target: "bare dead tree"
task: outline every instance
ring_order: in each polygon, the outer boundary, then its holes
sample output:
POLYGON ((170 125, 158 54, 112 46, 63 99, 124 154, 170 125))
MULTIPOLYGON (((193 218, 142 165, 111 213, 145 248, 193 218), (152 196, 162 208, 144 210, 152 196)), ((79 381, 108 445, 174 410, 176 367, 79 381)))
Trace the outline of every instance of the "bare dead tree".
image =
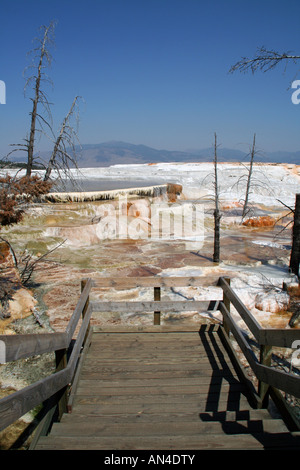
POLYGON ((281 63, 284 63, 286 69, 288 63, 291 62, 296 63, 300 59, 300 55, 293 55, 288 52, 279 53, 279 52, 273 50, 269 50, 262 46, 257 49, 255 56, 251 58, 243 57, 236 63, 230 68, 229 73, 234 73, 235 71, 239 71, 243 73, 252 72, 253 74, 258 71, 266 72, 271 70, 281 63))
POLYGON ((220 224, 221 216, 219 206, 219 191, 218 182, 217 159, 217 136, 215 132, 214 137, 215 137, 214 142, 214 188, 215 198, 214 221, 214 246, 213 261, 219 263, 220 259, 220 224))
POLYGON ((256 134, 254 134, 253 141, 252 150, 251 148, 250 162, 249 171, 247 180, 247 184, 245 198, 244 207, 243 205, 242 219, 242 221, 248 212, 248 206, 249 196, 251 181, 252 173, 253 169, 253 165, 255 153, 255 144, 256 134))
MULTIPOLYGON (((250 71, 254 74, 258 70, 265 72, 272 70, 280 63, 284 63, 286 68, 288 63, 291 62, 295 64, 299 61, 300 57, 299 55, 293 55, 288 52, 280 53, 273 50, 267 50, 265 47, 257 48, 257 54, 251 59, 244 57, 230 68, 229 72, 232 73, 238 71, 246 73, 246 72, 250 71)), ((292 247, 290 261, 290 268, 292 272, 299 276, 300 248, 300 195, 296 194, 296 204, 294 214, 293 234, 292 241, 292 247)))
POLYGON ((49 50, 54 44, 54 36, 55 22, 52 21, 48 26, 42 26, 40 29, 41 35, 34 40, 37 42, 37 47, 30 52, 33 56, 33 62, 31 66, 27 67, 25 73, 29 70, 33 70, 33 74, 28 77, 24 88, 25 92, 28 86, 32 85, 33 92, 32 103, 32 110, 30 113, 31 118, 30 125, 30 133, 29 138, 25 139, 25 150, 27 150, 27 170, 26 175, 30 177, 34 161, 34 155, 35 141, 37 129, 37 123, 38 121, 42 129, 44 125, 52 132, 52 119, 49 101, 45 92, 42 87, 42 84, 47 83, 47 84, 52 83, 45 72, 46 67, 50 66, 52 61, 52 57, 49 50), (40 104, 47 115, 44 117, 38 110, 40 104))
POLYGON ((80 146, 78 135, 79 110, 78 105, 79 96, 76 96, 73 101, 68 113, 65 117, 61 126, 58 137, 55 141, 53 150, 44 175, 44 181, 49 180, 53 169, 57 171, 60 179, 62 174, 66 175, 69 179, 73 179, 70 170, 72 166, 78 169, 77 156, 76 143, 80 146), (75 128, 72 124, 72 118, 75 118, 77 126, 75 128))
POLYGON ((52 249, 48 251, 42 255, 36 258, 34 258, 32 254, 27 252, 25 249, 20 256, 16 267, 17 267, 19 271, 22 284, 26 285, 30 280, 39 263, 56 250, 65 243, 65 239, 64 241, 60 243, 52 249))
POLYGON ((53 20, 48 26, 42 26, 40 37, 36 38, 37 47, 30 52, 33 56, 32 63, 23 74, 27 75, 30 70, 30 74, 26 81, 24 89, 27 90, 30 85, 34 94, 31 98, 32 106, 30 125, 30 134, 28 138, 24 139, 25 143, 21 144, 11 144, 15 148, 8 155, 17 151, 25 151, 27 154, 27 167, 26 176, 30 177, 36 157, 34 157, 36 137, 37 133, 46 136, 53 144, 53 149, 49 161, 42 161, 41 156, 39 159, 45 169, 44 181, 49 181, 52 170, 56 170, 58 174, 58 178, 63 182, 63 175, 67 180, 72 180, 71 166, 78 169, 77 158, 77 146, 80 145, 78 137, 79 109, 78 104, 79 96, 75 97, 69 111, 63 121, 59 131, 58 136, 55 135, 51 111, 51 105, 47 97, 45 90, 46 85, 53 84, 46 73, 46 69, 51 66, 52 60, 52 56, 49 49, 54 46, 54 31, 56 24, 53 20), (72 125, 75 119, 76 124, 72 125))

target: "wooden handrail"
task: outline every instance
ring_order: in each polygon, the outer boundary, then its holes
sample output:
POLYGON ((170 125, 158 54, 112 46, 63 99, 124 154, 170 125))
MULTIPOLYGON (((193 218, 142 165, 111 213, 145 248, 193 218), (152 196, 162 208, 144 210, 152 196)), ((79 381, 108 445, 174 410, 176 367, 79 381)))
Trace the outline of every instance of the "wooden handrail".
MULTIPOLYGON (((162 301, 159 300, 155 301, 102 301, 104 302, 96 301, 98 302, 92 301, 91 303, 93 311, 100 312, 107 312, 111 311, 122 312, 151 312, 156 310, 163 311, 173 312, 190 311, 199 311, 203 310, 203 305, 208 302, 206 301, 185 300, 181 301, 162 301)), ((217 299, 210 299, 213 300, 222 300, 219 298, 217 299)))
MULTIPOLYGON (((32 409, 63 389, 71 382, 75 372, 78 360, 85 337, 89 327, 92 310, 91 305, 86 308, 89 298, 89 294, 92 282, 88 280, 78 302, 65 333, 53 334, 54 341, 51 342, 50 337, 52 334, 42 335, 32 335, 26 340, 26 335, 20 335, 26 346, 22 349, 20 341, 11 342, 7 342, 10 349, 9 357, 18 358, 32 356, 37 350, 39 355, 41 352, 53 352, 58 350, 69 348, 75 330, 82 314, 84 314, 83 319, 67 364, 63 369, 59 370, 51 375, 1 399, 0 402, 0 430, 4 429, 32 409), (35 348, 33 344, 34 336, 38 340, 38 344, 35 348), (41 338, 45 336, 46 340, 41 338)), ((1 336, 2 341, 9 338, 1 336)))
POLYGON ((132 277, 112 278, 108 277, 100 279, 93 280, 93 287, 99 288, 114 287, 120 289, 124 288, 145 287, 176 287, 197 286, 201 287, 203 284, 203 277, 179 277, 157 276, 152 276, 150 277, 145 276, 141 277, 132 277))
POLYGON ((280 347, 291 348, 293 342, 300 339, 300 329, 284 329, 262 328, 255 318, 238 297, 228 283, 223 277, 220 277, 218 285, 222 288, 226 297, 234 306, 256 339, 259 345, 266 345, 280 347))
POLYGON ((71 318, 65 331, 63 332, 36 334, 4 335, 0 335, 0 340, 4 342, 6 347, 5 355, 6 363, 20 359, 55 351, 56 350, 64 349, 68 347, 72 338, 83 309, 89 296, 90 290, 93 282, 89 279, 87 282, 85 287, 75 308, 71 318))
MULTIPOLYGON (((224 327, 222 334, 224 340, 235 361, 236 361, 236 353, 233 349, 229 336, 231 332, 248 362, 253 372, 258 380, 258 391, 253 393, 253 397, 256 402, 256 406, 260 408, 268 406, 269 396, 271 396, 274 402, 280 411, 289 429, 293 431, 300 431, 299 420, 295 417, 293 412, 286 402, 282 392, 287 393, 297 398, 300 398, 300 377, 284 371, 272 367, 272 347, 275 346, 279 347, 292 348, 293 342, 300 339, 300 329, 280 329, 262 328, 257 322, 248 309, 245 307, 229 285, 230 280, 220 278, 218 283, 222 288, 224 292, 224 300, 219 304, 219 308, 223 316, 223 323, 224 327), (254 353, 244 335, 233 318, 230 312, 230 304, 233 304, 237 311, 243 319, 254 336, 260 349, 260 358, 258 359, 254 353)), ((245 376, 244 372, 241 367, 241 373, 244 378, 245 376)))
POLYGON ((230 329, 240 348, 257 378, 263 382, 278 389, 286 392, 300 399, 300 377, 278 370, 260 363, 250 346, 229 312, 222 301, 220 304, 220 310, 230 327, 230 329))
MULTIPOLYGON (((264 396, 269 387, 282 390, 300 399, 300 378, 291 374, 277 370, 271 367, 269 362, 259 361, 240 329, 235 322, 230 312, 231 302, 252 333, 261 348, 271 348, 272 346, 291 347, 293 342, 300 339, 300 330, 288 329, 268 329, 262 328, 255 318, 238 297, 225 279, 221 277, 218 284, 222 293, 216 291, 200 301, 161 301, 160 296, 156 295, 154 301, 146 302, 142 301, 136 302, 90 302, 89 295, 92 287, 112 287, 116 288, 147 287, 158 289, 165 287, 201 286, 204 278, 198 277, 179 278, 155 276, 136 278, 104 278, 100 281, 84 280, 82 284, 82 293, 67 327, 65 332, 40 334, 0 336, 0 340, 4 342, 6 347, 6 362, 49 352, 66 351, 69 347, 81 316, 83 319, 69 359, 67 363, 63 363, 55 373, 35 383, 0 400, 0 431, 30 410, 66 387, 72 381, 80 353, 88 331, 92 311, 128 310, 135 311, 153 311, 157 314, 161 311, 181 311, 200 310, 204 302, 215 300, 219 303, 219 308, 223 316, 224 331, 231 331, 253 371, 260 382, 268 385, 264 389, 264 396)), ((268 361, 270 357, 270 349, 268 349, 268 361)))
POLYGON ((220 276, 218 284, 223 290, 225 296, 234 306, 239 313, 241 317, 248 327, 257 340, 258 340, 261 328, 260 324, 259 324, 255 318, 251 313, 241 301, 229 285, 227 281, 222 277, 220 276))

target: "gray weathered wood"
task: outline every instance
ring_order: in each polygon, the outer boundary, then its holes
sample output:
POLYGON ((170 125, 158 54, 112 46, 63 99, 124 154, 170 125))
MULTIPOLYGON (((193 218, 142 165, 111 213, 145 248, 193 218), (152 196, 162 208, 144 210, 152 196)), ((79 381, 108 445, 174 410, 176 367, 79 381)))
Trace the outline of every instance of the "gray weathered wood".
POLYGON ((183 311, 205 311, 204 305, 207 303, 204 301, 105 301, 101 302, 97 301, 91 301, 90 304, 92 305, 93 311, 98 312, 151 312, 159 310, 160 311, 178 312, 183 311))
POLYGON ((179 277, 157 276, 153 276, 149 277, 123 277, 113 278, 107 277, 93 280, 93 287, 95 288, 114 287, 118 289, 126 288, 143 287, 183 287, 192 286, 199 287, 203 286, 203 277, 179 277))
MULTIPOLYGON (((99 407, 105 416, 120 416, 127 413, 165 415, 175 411, 186 416, 192 412, 204 413, 209 405, 211 411, 234 409, 238 411, 240 405, 247 408, 246 391, 239 383, 226 350, 220 341, 218 326, 202 327, 191 325, 182 328, 164 325, 134 327, 138 335, 132 333, 132 327, 121 327, 118 334, 112 326, 97 328, 102 332, 95 336, 88 354, 88 369, 78 358, 83 359, 82 347, 90 342, 90 319, 93 311, 104 312, 110 311, 157 312, 203 311, 207 301, 222 300, 219 304, 228 333, 232 333, 254 373, 265 389, 260 386, 261 399, 271 390, 282 390, 300 399, 299 377, 272 368, 270 360, 260 363, 230 313, 230 302, 235 307, 263 349, 267 351, 273 346, 291 347, 294 340, 300 339, 299 330, 264 329, 242 303, 224 278, 219 279, 220 288, 198 290, 202 301, 160 301, 160 289, 172 287, 201 286, 204 278, 173 278, 160 276, 148 278, 129 278, 105 279, 94 282, 89 279, 82 280, 82 293, 65 332, 52 334, 0 336, 6 346, 6 359, 10 361, 52 351, 61 351, 65 355, 81 317, 82 321, 69 361, 61 364, 62 368, 52 375, 0 400, 1 430, 42 402, 62 392, 70 383, 74 383, 73 393, 78 386, 77 393, 70 396, 80 414, 85 410, 90 416, 99 416, 99 407), (92 287, 123 289, 140 286, 154 288, 155 296, 152 302, 138 302, 90 301, 89 294, 92 287)), ((176 444, 174 438, 165 440, 167 446, 176 444)), ((230 340, 226 332, 223 336, 224 345, 230 340)), ((178 425, 178 434, 185 430, 178 425)), ((93 433, 92 429, 87 427, 87 433, 93 433)), ((109 438, 103 437, 108 446, 109 438)), ((161 428, 162 435, 164 427, 164 423, 161 428)), ((154 442, 150 434, 150 442, 154 442)), ((179 439, 177 445, 183 441, 179 439)))
POLYGON ((230 329, 248 362, 256 376, 259 380, 273 387, 286 392, 300 399, 300 377, 287 373, 259 363, 257 358, 246 340, 242 334, 229 313, 223 303, 221 303, 220 308, 222 313, 226 318, 227 323, 230 325, 230 329))
POLYGON ((65 387, 72 380, 79 354, 90 319, 92 310, 88 310, 82 323, 73 349, 67 366, 63 369, 20 390, 0 400, 0 413, 1 419, 0 426, 0 430, 4 429, 13 422, 38 405, 65 387))
POLYGON ((248 449, 277 448, 296 449, 300 441, 291 435, 282 421, 271 419, 266 410, 253 410, 249 404, 247 388, 238 379, 219 335, 219 330, 201 326, 197 332, 161 332, 156 334, 152 332, 94 333, 91 344, 82 369, 72 413, 64 416, 61 422, 54 425, 50 434, 39 440, 37 450, 70 449, 107 449, 115 450, 122 449, 165 449, 248 449))
POLYGON ((92 283, 89 279, 82 293, 70 320, 65 332, 34 334, 8 335, 0 335, 0 340, 4 342, 6 346, 6 362, 9 362, 24 358, 64 349, 68 347, 75 331, 75 329, 88 299, 92 283))
POLYGON ((244 321, 251 331, 257 340, 259 338, 259 334, 261 329, 260 325, 251 313, 245 306, 238 297, 225 280, 222 276, 219 280, 219 284, 222 288, 226 297, 234 306, 237 310, 244 321))
POLYGON ((245 307, 241 301, 231 288, 226 279, 221 277, 218 284, 223 288, 228 312, 228 301, 233 302, 232 303, 247 325, 259 344, 262 345, 291 348, 294 341, 300 340, 300 329, 280 329, 262 328, 261 326, 254 317, 249 310, 245 307))

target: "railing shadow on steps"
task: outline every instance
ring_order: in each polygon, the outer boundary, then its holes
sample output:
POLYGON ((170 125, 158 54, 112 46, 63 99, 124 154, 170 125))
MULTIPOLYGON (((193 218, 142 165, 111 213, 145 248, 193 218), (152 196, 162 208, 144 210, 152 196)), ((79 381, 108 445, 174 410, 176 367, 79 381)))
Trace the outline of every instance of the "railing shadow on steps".
MULTIPOLYGON (((214 423, 219 423, 225 435, 252 435, 255 440, 261 444, 262 448, 271 449, 290 448, 285 446, 294 446, 298 444, 291 441, 283 425, 276 419, 275 427, 276 431, 270 432, 271 426, 265 426, 265 420, 270 421, 271 417, 266 411, 262 409, 262 401, 256 391, 252 382, 244 376, 240 380, 236 377, 227 363, 219 343, 216 339, 216 331, 213 327, 206 329, 203 334, 200 328, 199 335, 212 367, 212 373, 204 411, 198 414, 201 422, 214 423), (224 405, 221 401, 222 387, 225 382, 228 387, 226 395, 226 411, 224 411, 224 405), (245 407, 245 398, 254 409, 261 409, 257 413, 253 414, 251 409, 245 407), (242 382, 245 382, 246 387, 242 387, 242 382), (263 410, 263 414, 259 413, 263 410)), ((283 419, 289 431, 299 431, 298 426, 293 421, 291 424, 291 417, 289 416, 283 419)), ((228 349, 227 344, 223 344, 229 353, 228 349)), ((276 418, 280 418, 277 414, 276 418)))
MULTIPOLYGON (((55 373, 0 400, 0 432, 37 406, 43 404, 43 407, 39 415, 43 417, 39 424, 39 430, 35 432, 32 444, 33 449, 39 435, 45 435, 56 413, 59 417, 66 411, 73 398, 80 371, 80 366, 91 340, 91 331, 90 322, 92 311, 101 305, 89 300, 90 288, 100 286, 89 278, 82 281, 81 295, 65 332, 57 333, 14 335, 0 335, 0 340, 5 346, 5 362, 8 362, 45 353, 55 352, 56 362, 56 369, 55 373), (77 330, 76 339, 72 338, 77 330)), ((218 301, 218 308, 224 317, 218 331, 223 343, 240 378, 249 388, 253 401, 252 405, 257 408, 266 407, 270 395, 291 431, 300 429, 296 419, 291 415, 281 391, 300 399, 300 377, 271 367, 272 347, 291 348, 293 343, 300 339, 300 329, 263 329, 231 288, 229 279, 220 278, 218 284, 223 292, 223 299, 218 301), (260 357, 257 358, 243 332, 236 323, 230 311, 231 303, 239 314, 255 338, 260 348, 260 357), (234 338, 259 382, 257 392, 242 366, 230 339, 231 335, 234 338)), ((154 287, 154 302, 102 302, 100 311, 109 311, 109 308, 130 309, 137 311, 154 311, 154 325, 160 325, 160 311, 199 310, 201 302, 190 300, 185 301, 165 302, 160 300, 160 288, 176 286, 201 286, 203 278, 180 278, 158 277, 144 278, 135 278, 103 279, 103 286, 123 287, 125 285, 154 287)))
POLYGON ((252 383, 245 373, 245 369, 242 367, 239 359, 230 339, 231 334, 235 340, 258 382, 258 390, 251 394, 256 403, 256 408, 267 408, 270 396, 281 415, 290 431, 300 431, 299 419, 293 412, 292 408, 288 405, 282 392, 290 395, 296 398, 300 398, 300 375, 296 375, 290 372, 286 372, 278 369, 272 366, 272 348, 275 347, 293 349, 293 344, 298 343, 300 336, 300 329, 268 328, 263 328, 241 301, 230 286, 230 280, 220 277, 218 284, 223 289, 224 295, 223 302, 220 302, 219 307, 223 317, 222 329, 220 331, 221 338, 229 353, 233 364, 240 373, 240 378, 252 389, 252 383), (253 342, 238 326, 231 313, 231 304, 235 309, 247 326, 254 338, 253 342), (256 345, 259 349, 259 359, 255 354, 251 346, 255 340, 256 345))

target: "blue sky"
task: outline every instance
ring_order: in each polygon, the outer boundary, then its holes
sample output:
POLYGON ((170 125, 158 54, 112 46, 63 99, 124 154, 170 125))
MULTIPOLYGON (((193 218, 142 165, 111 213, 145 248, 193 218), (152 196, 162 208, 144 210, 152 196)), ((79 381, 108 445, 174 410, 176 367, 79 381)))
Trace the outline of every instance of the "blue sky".
MULTIPOLYGON (((6 105, 0 104, 0 156, 8 152, 12 143, 19 143, 28 135, 31 101, 22 93, 25 82, 22 74, 29 61, 27 53, 33 46, 32 41, 41 25, 57 20, 55 31, 56 48, 51 50, 54 60, 48 72, 55 86, 46 90, 51 103, 55 129, 58 129, 75 96, 80 95, 84 100, 81 105, 79 135, 82 144, 119 140, 173 150, 211 147, 215 131, 219 142, 224 147, 248 150, 255 131, 258 145, 264 151, 288 150, 293 151, 300 150, 300 105, 292 104, 290 84, 295 78, 300 65, 289 65, 285 72, 283 65, 268 73, 228 74, 229 68, 243 56, 253 56, 259 46, 280 51, 290 51, 300 54, 300 0, 100 0, 0 0, 1 21, 0 78, 6 85, 6 105)), ((52 148, 49 142, 42 140, 36 144, 36 151, 52 148)))

